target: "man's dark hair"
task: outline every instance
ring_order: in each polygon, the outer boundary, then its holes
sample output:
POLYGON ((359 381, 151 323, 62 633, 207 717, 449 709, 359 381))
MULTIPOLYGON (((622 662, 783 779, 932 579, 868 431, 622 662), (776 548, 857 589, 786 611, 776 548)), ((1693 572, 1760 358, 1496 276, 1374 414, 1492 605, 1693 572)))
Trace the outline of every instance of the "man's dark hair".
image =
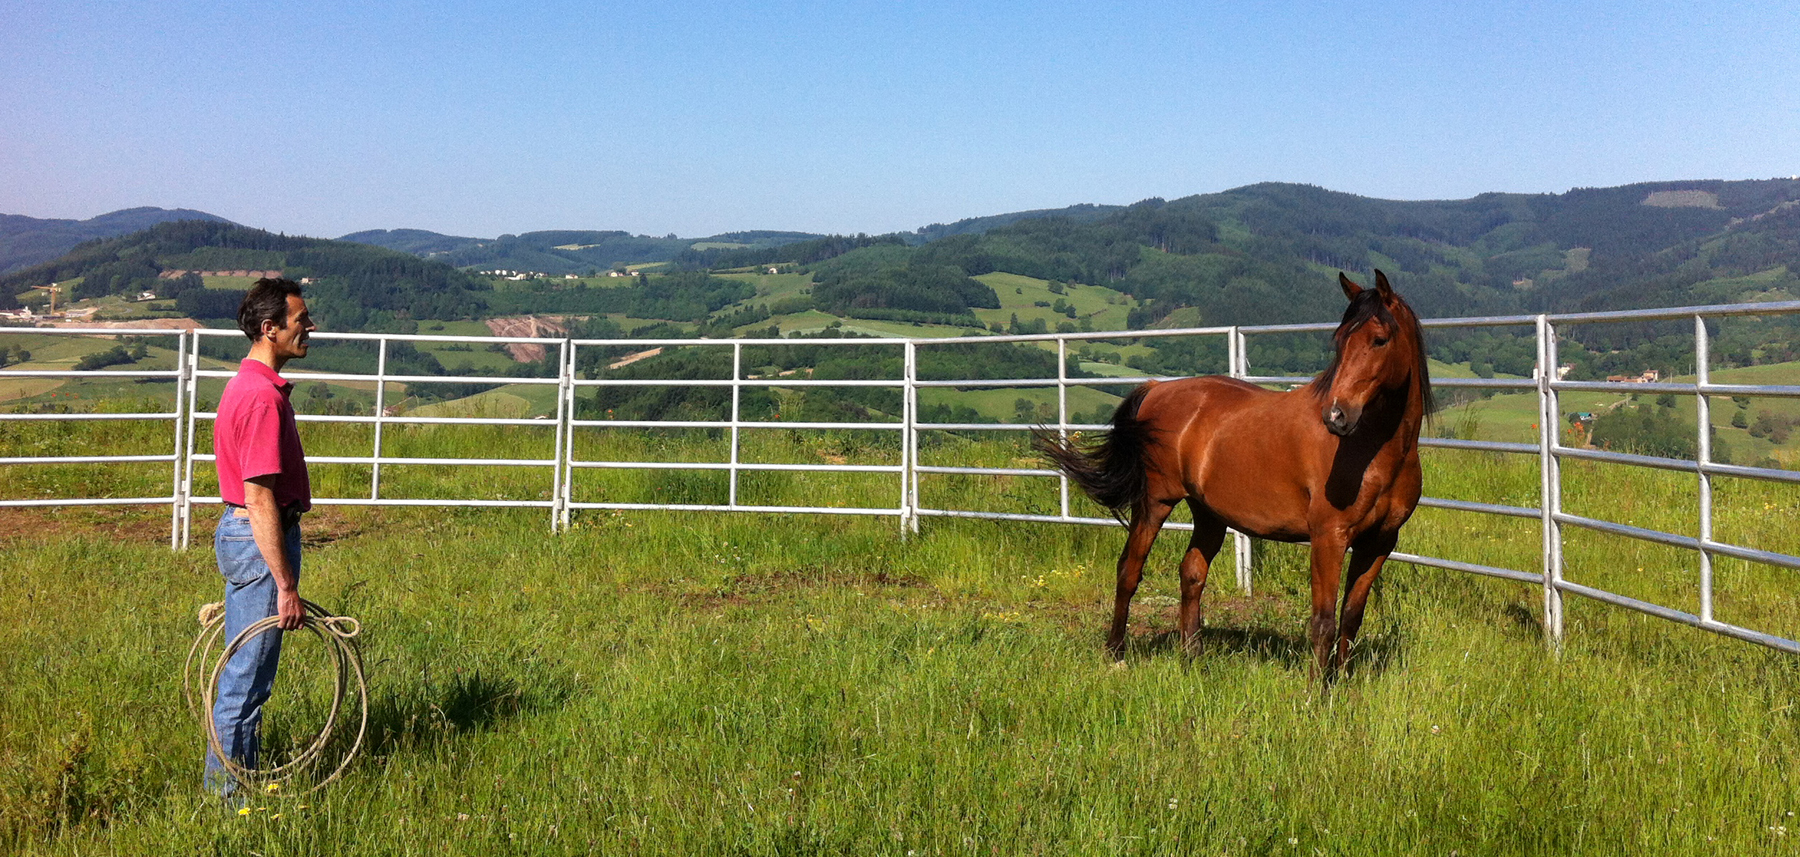
POLYGON ((287 295, 298 296, 302 294, 300 283, 284 278, 264 278, 258 280, 246 294, 238 310, 238 327, 253 343, 260 337, 262 321, 271 320, 279 327, 286 325, 288 312, 287 295))

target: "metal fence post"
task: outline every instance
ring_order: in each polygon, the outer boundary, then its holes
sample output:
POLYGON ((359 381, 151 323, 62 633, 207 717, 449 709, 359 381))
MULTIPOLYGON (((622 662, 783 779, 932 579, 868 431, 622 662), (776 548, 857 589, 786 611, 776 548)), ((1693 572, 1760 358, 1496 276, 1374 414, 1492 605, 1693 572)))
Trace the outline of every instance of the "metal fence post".
POLYGON ((574 465, 574 439, 578 409, 577 387, 575 381, 575 373, 579 362, 578 351, 579 346, 571 340, 565 340, 567 347, 567 358, 563 376, 561 395, 564 401, 561 407, 561 416, 562 429, 558 439, 557 465, 563 474, 561 485, 560 510, 560 523, 565 532, 572 526, 572 516, 574 465))
POLYGON ((200 332, 190 330, 187 335, 193 338, 192 351, 194 356, 184 370, 181 384, 186 387, 188 406, 185 421, 187 425, 185 451, 182 462, 181 511, 181 528, 180 547, 186 550, 191 544, 193 479, 195 438, 199 405, 197 394, 197 372, 200 332))
MULTIPOLYGON (((1234 564, 1237 582, 1243 595, 1250 596, 1253 590, 1253 544, 1250 537, 1243 533, 1233 530, 1234 564)), ((1228 374, 1232 377, 1241 379, 1248 376, 1247 343, 1245 336, 1238 326, 1231 326, 1227 334, 1228 374)))
POLYGON ((1559 408, 1552 384, 1557 370, 1556 331, 1546 315, 1539 314, 1535 322, 1538 345, 1537 389, 1539 400, 1540 503, 1542 511, 1542 566, 1544 609, 1544 625, 1547 644, 1555 651, 1560 652, 1563 638, 1562 549, 1560 525, 1556 518, 1560 511, 1560 467, 1557 457, 1559 408))
POLYGON ((1713 537, 1713 486, 1709 466, 1712 462, 1710 402, 1704 389, 1709 383, 1709 339, 1703 316, 1695 315, 1695 326, 1697 443, 1698 509, 1698 530, 1700 589, 1700 619, 1702 623, 1713 623, 1713 556, 1709 547, 1713 537))
POLYGON ((910 340, 904 343, 902 390, 901 465, 900 505, 899 512, 902 538, 919 532, 918 509, 919 496, 916 467, 918 454, 917 405, 917 364, 916 343, 910 340))
POLYGON ((569 428, 567 424, 572 410, 569 393, 572 388, 572 340, 564 338, 559 346, 557 405, 555 416, 556 423, 553 446, 553 467, 551 529, 554 534, 567 529, 567 497, 563 454, 564 434, 569 428))
MULTIPOLYGON (((1069 419, 1068 406, 1067 340, 1059 335, 1057 339, 1058 371, 1058 429, 1059 439, 1067 445, 1069 419)), ((1069 481, 1067 475, 1059 470, 1058 474, 1059 490, 1059 506, 1060 516, 1066 519, 1070 517, 1070 500, 1069 481)))
POLYGON ((188 335, 183 332, 177 334, 176 367, 174 390, 174 438, 172 454, 171 527, 170 548, 174 550, 182 548, 182 523, 185 492, 183 477, 185 465, 186 431, 184 402, 186 379, 190 371, 187 343, 188 335))
POLYGON ((388 339, 384 337, 378 341, 378 355, 376 395, 374 409, 373 447, 371 462, 372 468, 371 477, 370 500, 380 499, 380 475, 383 440, 383 421, 386 415, 385 406, 386 367, 388 339))
POLYGON ((728 506, 735 508, 738 504, 739 469, 740 459, 741 394, 742 384, 742 343, 733 343, 730 419, 730 439, 728 485, 728 506))

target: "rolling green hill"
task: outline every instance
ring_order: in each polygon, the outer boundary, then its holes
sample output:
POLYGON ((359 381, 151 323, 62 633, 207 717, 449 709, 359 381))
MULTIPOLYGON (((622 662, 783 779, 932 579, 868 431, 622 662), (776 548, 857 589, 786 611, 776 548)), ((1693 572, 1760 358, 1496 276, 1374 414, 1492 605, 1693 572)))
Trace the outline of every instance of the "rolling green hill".
MULTIPOLYGON (((1553 194, 1485 194, 1464 200, 1414 202, 1372 199, 1306 185, 1267 183, 1178 199, 995 215, 886 236, 817 236, 787 232, 735 232, 696 240, 595 231, 546 231, 475 240, 410 229, 356 233, 344 241, 292 238, 224 224, 164 224, 131 236, 87 243, 59 259, 0 278, 0 305, 11 305, 30 286, 62 282, 69 298, 119 314, 171 309, 205 319, 229 316, 242 282, 155 280, 160 270, 276 269, 317 280, 308 290, 316 315, 329 329, 407 331, 497 316, 549 314, 577 320, 594 336, 956 335, 982 331, 1020 333, 1334 321, 1342 305, 1335 274, 1384 269, 1421 315, 1439 317, 1772 300, 1800 295, 1800 180, 1654 182, 1553 194), (455 266, 571 272, 517 282, 458 271, 455 266), (657 272, 619 277, 595 276, 631 260, 667 260, 657 272), (174 305, 122 302, 146 284, 174 305)), ((1690 370, 1691 328, 1673 323, 1596 326, 1567 331, 1562 354, 1577 379, 1658 369, 1667 377, 1690 370)), ((1222 372, 1224 353, 1219 342, 1153 341, 1088 344, 1070 356, 1077 370, 1099 375, 1222 372)), ((1529 373, 1533 350, 1523 331, 1445 331, 1431 335, 1433 356, 1478 375, 1529 373)), ((1754 325, 1722 324, 1712 346, 1718 370, 1800 360, 1800 322, 1778 319, 1754 325)), ((1319 335, 1253 337, 1249 357, 1259 372, 1311 375, 1327 362, 1329 344, 1319 335)), ((428 348, 426 356, 499 374, 512 370, 500 354, 459 355, 428 348)))
POLYGON ((16 305, 18 293, 47 282, 81 281, 65 297, 75 301, 154 290, 162 298, 174 297, 178 311, 199 318, 234 318, 240 295, 234 290, 209 290, 197 275, 164 280, 163 271, 215 268, 278 269, 292 279, 309 279, 308 299, 319 322, 339 330, 395 330, 407 319, 468 317, 481 314, 487 305, 481 293, 492 290, 488 281, 412 255, 360 244, 281 235, 222 222, 184 221, 156 225, 130 235, 85 243, 60 258, 0 277, 0 306, 16 305))
POLYGON ((668 261, 686 253, 699 258, 739 250, 769 247, 819 237, 809 233, 770 231, 735 232, 695 239, 633 235, 624 231, 556 230, 503 235, 493 239, 449 236, 423 230, 403 229, 395 230, 371 230, 342 236, 339 240, 373 245, 410 253, 457 267, 491 270, 531 271, 548 274, 585 274, 630 264, 668 261))
POLYGON ((41 219, 18 215, 0 215, 0 274, 8 273, 56 258, 86 241, 114 237, 136 232, 158 223, 185 220, 229 221, 209 213, 185 209, 164 210, 153 206, 120 210, 79 221, 67 219, 41 219))

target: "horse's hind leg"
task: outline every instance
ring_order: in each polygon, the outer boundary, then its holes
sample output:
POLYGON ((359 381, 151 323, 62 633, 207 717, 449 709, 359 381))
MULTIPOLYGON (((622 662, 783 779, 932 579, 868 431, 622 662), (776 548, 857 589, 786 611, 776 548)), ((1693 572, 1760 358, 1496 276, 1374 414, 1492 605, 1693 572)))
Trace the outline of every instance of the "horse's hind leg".
POLYGON ((1387 558, 1397 544, 1397 533, 1372 533, 1355 543, 1345 576, 1345 585, 1337 645, 1336 668, 1340 671, 1347 671, 1353 642, 1362 624, 1367 598, 1387 558))
POLYGON ((1146 499, 1133 509, 1126 542, 1118 562, 1113 619, 1107 642, 1107 650, 1115 657, 1122 656, 1130 603, 1140 582, 1143 565, 1161 527, 1173 509, 1173 504, 1146 499))
POLYGON ((1180 636, 1184 649, 1191 654, 1198 651, 1198 636, 1201 620, 1201 601, 1211 563, 1221 547, 1226 529, 1224 523, 1191 499, 1188 504, 1193 516, 1194 526, 1188 547, 1180 564, 1180 599, 1179 620, 1180 636))

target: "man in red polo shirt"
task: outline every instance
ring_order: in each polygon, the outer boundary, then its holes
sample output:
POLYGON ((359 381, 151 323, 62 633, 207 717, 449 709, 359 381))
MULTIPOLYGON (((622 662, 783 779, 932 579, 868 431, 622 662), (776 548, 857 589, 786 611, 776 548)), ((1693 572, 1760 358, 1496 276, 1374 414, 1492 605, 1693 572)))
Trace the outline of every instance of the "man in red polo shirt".
MULTIPOLYGON (((261 279, 248 292, 239 309, 239 327, 252 342, 249 354, 222 393, 214 428, 214 450, 224 512, 215 534, 215 552, 225 584, 224 640, 232 640, 247 626, 270 616, 278 616, 281 630, 299 629, 305 613, 298 592, 300 569, 300 515, 311 508, 310 484, 290 397, 293 385, 278 374, 288 360, 305 357, 313 325, 298 284, 288 279, 261 279)), ((270 694, 279 660, 281 633, 260 634, 235 654, 220 676, 213 716, 223 753, 243 768, 256 768, 262 709, 270 694)), ((205 781, 208 789, 228 796, 236 785, 209 746, 205 781)))

